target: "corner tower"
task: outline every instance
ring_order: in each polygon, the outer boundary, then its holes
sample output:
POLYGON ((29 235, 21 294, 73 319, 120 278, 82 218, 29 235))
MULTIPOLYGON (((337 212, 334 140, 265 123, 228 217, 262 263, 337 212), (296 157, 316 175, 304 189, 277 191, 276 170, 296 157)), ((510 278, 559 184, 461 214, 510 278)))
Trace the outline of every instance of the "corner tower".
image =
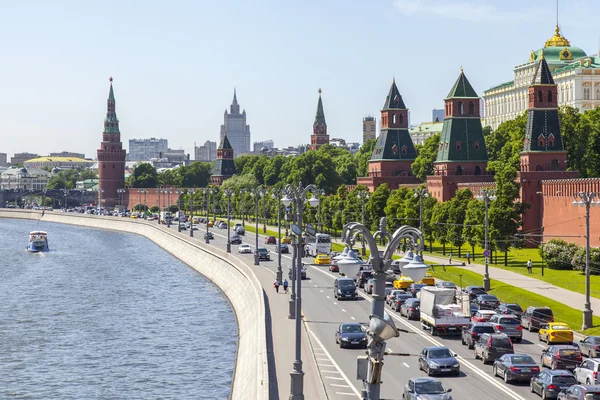
POLYGON ((98 167, 98 204, 107 207, 112 207, 118 204, 119 200, 117 189, 122 189, 125 185, 125 168, 126 150, 122 149, 122 144, 120 136, 119 121, 116 116, 114 92, 111 78, 109 78, 110 85, 109 96, 107 102, 107 112, 104 124, 104 130, 100 147, 97 151, 98 167))
POLYGON ((319 89, 318 92, 319 95, 317 109, 313 126, 313 133, 311 136, 311 141, 310 150, 316 150, 320 147, 325 144, 329 144, 329 136, 327 133, 327 125, 325 119, 321 95, 323 90, 319 89))
POLYGON ((217 158, 211 179, 211 183, 215 185, 221 185, 223 181, 229 178, 235 174, 234 151, 226 135, 225 134, 217 150, 217 158))

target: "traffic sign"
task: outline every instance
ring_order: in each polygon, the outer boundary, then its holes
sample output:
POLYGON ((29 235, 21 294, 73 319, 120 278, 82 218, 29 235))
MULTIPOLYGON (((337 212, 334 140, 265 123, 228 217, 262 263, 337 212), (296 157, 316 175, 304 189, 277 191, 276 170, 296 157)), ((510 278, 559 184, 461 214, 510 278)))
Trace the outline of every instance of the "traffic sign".
POLYGON ((485 258, 486 257, 490 257, 491 255, 491 251, 489 250, 484 250, 483 254, 485 258))

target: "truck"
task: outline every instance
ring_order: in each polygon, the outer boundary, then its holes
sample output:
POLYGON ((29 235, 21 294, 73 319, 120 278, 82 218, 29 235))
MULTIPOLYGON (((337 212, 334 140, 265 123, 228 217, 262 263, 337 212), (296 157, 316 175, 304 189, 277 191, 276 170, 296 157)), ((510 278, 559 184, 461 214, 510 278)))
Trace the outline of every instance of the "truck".
POLYGON ((420 319, 423 329, 429 329, 433 336, 440 335, 460 335, 463 328, 470 325, 470 315, 466 315, 463 311, 461 305, 455 303, 455 290, 447 288, 427 287, 423 287, 420 292, 420 319))
POLYGON ((172 222, 173 218, 172 213, 169 211, 162 211, 160 214, 160 223, 165 224, 172 222))

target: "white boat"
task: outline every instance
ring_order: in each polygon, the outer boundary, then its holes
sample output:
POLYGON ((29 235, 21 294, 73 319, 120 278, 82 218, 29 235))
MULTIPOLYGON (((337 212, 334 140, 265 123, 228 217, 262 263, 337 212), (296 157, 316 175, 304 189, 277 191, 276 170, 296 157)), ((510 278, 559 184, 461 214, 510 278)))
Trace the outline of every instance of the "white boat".
POLYGON ((29 242, 27 246, 28 251, 32 252, 49 251, 47 236, 47 232, 43 231, 32 231, 29 235, 29 242))

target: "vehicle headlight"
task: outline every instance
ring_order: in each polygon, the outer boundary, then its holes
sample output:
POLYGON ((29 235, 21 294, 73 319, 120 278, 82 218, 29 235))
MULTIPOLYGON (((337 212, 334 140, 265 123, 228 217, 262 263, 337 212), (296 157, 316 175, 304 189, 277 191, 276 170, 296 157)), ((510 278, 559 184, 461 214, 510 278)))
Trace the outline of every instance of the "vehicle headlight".
POLYGON ((367 341, 367 337, 364 337, 360 340, 363 341, 367 341))
POLYGON ((341 294, 342 293, 340 289, 338 289, 337 292, 339 294, 341 294))
POLYGON ((348 341, 349 339, 346 337, 342 337, 343 342, 344 341, 348 341))
POLYGON ((453 365, 454 368, 458 368, 460 365, 461 364, 457 363, 453 365))
POLYGON ((439 365, 434 363, 430 363, 429 366, 434 369, 440 368, 439 367, 439 365))

